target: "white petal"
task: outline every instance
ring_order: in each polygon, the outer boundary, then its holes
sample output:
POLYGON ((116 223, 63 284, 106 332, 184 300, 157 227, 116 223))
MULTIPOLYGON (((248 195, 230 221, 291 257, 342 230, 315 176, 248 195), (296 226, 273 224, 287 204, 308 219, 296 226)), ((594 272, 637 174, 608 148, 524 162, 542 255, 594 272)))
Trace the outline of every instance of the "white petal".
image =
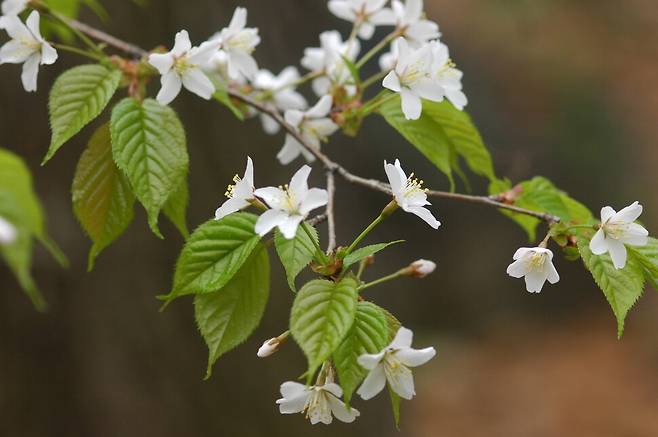
POLYGON ((228 27, 232 30, 237 31, 245 28, 247 21, 247 15, 248 13, 246 8, 242 7, 236 7, 230 23, 228 27))
POLYGON ((28 58, 34 54, 34 51, 30 49, 23 44, 18 41, 14 40, 10 40, 0 48, 0 64, 5 63, 17 64, 25 62, 28 58))
POLYGON ((281 209, 286 200, 287 195, 283 190, 277 187, 263 187, 255 190, 253 194, 258 197, 264 200, 266 204, 272 208, 281 209))
POLYGON ((527 291, 533 293, 539 293, 541 290, 547 278, 543 272, 536 270, 531 270, 525 275, 525 279, 526 287, 527 291))
POLYGON ((167 105, 173 101, 177 96, 179 94, 182 87, 182 80, 175 71, 171 70, 165 74, 161 78, 161 88, 159 92, 156 97, 158 102, 163 105, 167 105))
POLYGON ((367 40, 371 39, 374 34, 375 30, 375 26, 371 23, 367 21, 361 24, 358 34, 361 39, 367 40))
POLYGON ((641 214, 642 214, 643 208, 636 200, 634 203, 624 208, 617 213, 614 218, 615 221, 625 222, 629 223, 633 222, 638 219, 641 214))
POLYGON ((431 228, 438 229, 441 224, 433 215, 428 209, 423 207, 417 206, 410 206, 406 208, 406 211, 411 213, 419 217, 427 223, 431 228))
POLYGON ((394 373, 388 371, 387 378, 392 390, 402 398, 408 400, 412 399, 415 394, 414 382, 411 370, 404 366, 399 366, 394 371, 394 373))
POLYGON ((349 408, 341 401, 338 398, 328 394, 327 398, 331 409, 334 416, 339 420, 345 423, 351 423, 360 415, 359 411, 353 408, 349 408))
POLYGON ((21 41, 33 41, 34 37, 30 31, 21 21, 17 16, 6 16, 4 22, 4 28, 10 38, 14 40, 21 41))
POLYGON ((328 202, 328 194, 326 190, 317 188, 311 188, 308 192, 305 198, 299 208, 300 213, 305 216, 311 211, 322 206, 326 205, 328 202))
POLYGON ((182 77, 182 81, 183 85, 186 89, 204 99, 209 100, 215 91, 215 87, 213 84, 203 71, 197 68, 193 68, 185 71, 182 77))
POLYGON ((333 102, 333 99, 331 95, 324 95, 313 107, 306 112, 306 116, 310 118, 321 118, 325 117, 330 113, 333 102))
POLYGON ((387 74, 382 83, 383 87, 391 90, 397 92, 401 92, 401 87, 397 73, 393 70, 387 74))
POLYGON ((618 240, 612 239, 607 239, 608 245, 608 251, 611 257, 613 264, 616 269, 621 269, 625 267, 627 259, 627 252, 626 248, 622 242, 618 240))
POLYGON ((432 346, 427 348, 421 349, 419 350, 411 348, 404 348, 400 349, 395 353, 395 357, 399 359, 405 366, 410 367, 414 367, 419 366, 427 362, 436 355, 436 351, 432 346))
POLYGON ((235 50, 230 51, 230 66, 237 69, 239 72, 247 78, 250 79, 254 77, 258 70, 258 66, 254 58, 249 54, 241 51, 235 50))
POLYGON ((260 118, 263 129, 268 135, 273 135, 279 132, 280 128, 278 122, 268 115, 261 112, 260 118))
POLYGON ((258 219, 255 226, 255 232, 262 236, 266 235, 269 232, 274 228, 285 222, 288 218, 288 215, 284 211, 272 209, 264 212, 258 219))
POLYGON ((620 240, 624 243, 634 246, 645 246, 648 242, 648 232, 645 228, 640 225, 636 223, 630 223, 626 231, 620 240))
POLYGON ((289 191, 296 197, 302 199, 307 196, 308 190, 308 178, 312 169, 309 165, 304 165, 292 176, 289 186, 289 191))
POLYGON ((405 6, 405 18, 408 23, 412 23, 420 19, 422 15, 423 9, 423 0, 407 0, 405 6))
POLYGON ((228 215, 243 209, 249 206, 250 204, 249 202, 243 199, 235 197, 227 200, 216 210, 215 215, 215 219, 219 220, 228 215))
POLYGON ((512 277, 516 278, 520 278, 526 275, 530 271, 528 263, 522 259, 518 259, 510 264, 507 269, 507 274, 512 277))
POLYGON ((252 160, 248 155, 245 171, 242 179, 246 182, 249 186, 254 187, 254 173, 253 162, 252 160))
POLYGON ((460 90, 450 89, 446 89, 445 92, 447 99, 458 109, 462 111, 468 102, 466 95, 460 90))
POLYGON ((364 368, 368 370, 374 369, 379 365, 385 354, 385 351, 382 351, 376 354, 364 354, 360 355, 357 359, 358 364, 364 368))
POLYGON ((33 92, 37 90, 37 81, 39 66, 41 58, 40 53, 34 53, 24 62, 21 77, 22 82, 24 87, 27 92, 33 92))
POLYGON ((299 413, 303 411, 310 395, 308 392, 297 395, 293 397, 285 398, 285 397, 277 400, 276 403, 279 404, 279 409, 281 414, 292 414, 299 413))
POLYGON ((303 147, 295 138, 288 134, 286 136, 284 145, 277 155, 277 158, 281 164, 286 165, 290 163, 296 159, 300 154, 303 148, 303 147))
POLYGON ((613 208, 609 206, 606 206, 601 209, 601 222, 604 223, 606 222, 616 214, 616 212, 613 208))
POLYGON ((395 337, 389 346, 389 348, 395 349, 410 348, 412 343, 413 337, 413 332, 407 328, 402 327, 401 326, 397 332, 395 337))
POLYGON ((58 58, 58 54, 56 50, 49 44, 44 42, 41 47, 41 65, 51 65, 55 63, 58 58))
POLYGON ((407 120, 416 120, 421 117, 422 109, 422 103, 420 97, 414 94, 407 88, 401 88, 400 93, 401 96, 402 110, 407 120))
POLYGON ((385 172, 389 181, 393 194, 401 194, 401 191, 405 184, 407 179, 401 180, 398 172, 396 168, 393 164, 389 164, 384 160, 384 166, 385 172))
POLYGON ((603 229, 599 229, 595 234, 590 243, 589 247, 592 253, 596 255, 602 255, 608 251, 608 243, 603 229))
POLYGON ((545 265, 547 277, 548 281, 552 284, 554 284, 558 282, 560 278, 558 273, 552 261, 548 260, 547 260, 545 265))
POLYGON ((303 220, 305 216, 297 215, 292 216, 288 216, 278 224, 279 229, 285 238, 289 240, 295 238, 297 231, 298 227, 303 220))
POLYGON ((4 244, 7 245, 12 243, 17 239, 18 233, 16 229, 13 224, 4 219, 5 218, 0 217, 0 244, 4 244))
POLYGON ((378 365, 373 369, 371 370, 357 391, 357 394, 364 400, 368 400, 373 398, 384 389, 386 382, 386 378, 383 365, 378 365))
POLYGON ((149 63, 158 70, 158 72, 162 75, 166 74, 174 65, 174 58, 169 52, 164 54, 153 54, 149 55, 148 60, 149 63))
POLYGON ((308 388, 303 384, 296 382, 292 381, 288 381, 283 383, 280 387, 280 391, 281 395, 285 398, 290 398, 295 397, 308 392, 308 388))
POLYGON ((330 91, 332 84, 330 79, 325 76, 315 78, 312 83, 312 88, 316 95, 321 97, 322 96, 327 95, 330 91))
POLYGON ((198 47, 191 49, 188 61, 193 65, 202 66, 208 64, 214 56, 218 51, 222 42, 218 40, 211 40, 203 43, 198 47))
POLYGON ((291 110, 287 110, 284 115, 285 121, 289 124, 294 127, 299 127, 299 126, 302 122, 304 119, 304 113, 298 110, 292 109, 291 110))
POLYGON ((192 47, 188 32, 185 30, 180 30, 175 36, 175 42, 174 46, 170 52, 175 56, 180 56, 190 51, 192 47))
POLYGON ((405 33, 405 36, 419 43, 423 43, 436 38, 440 36, 439 28, 437 24, 431 21, 427 20, 422 20, 408 27, 405 33))
POLYGON ((323 386, 322 385, 322 389, 330 393, 339 398, 343 396, 343 391, 341 387, 338 384, 334 383, 328 383, 323 386))
POLYGON ((353 22, 356 18, 356 16, 349 1, 345 0, 330 0, 327 5, 330 12, 335 15, 335 16, 344 20, 351 21, 353 22))
POLYGON ((411 88, 413 93, 425 99, 437 102, 442 101, 444 97, 444 93, 442 88, 437 82, 429 80, 424 80, 422 81, 418 81, 413 84, 411 88))
POLYGON ((385 8, 376 12, 370 16, 369 20, 372 24, 379 25, 394 25, 396 20, 394 12, 391 9, 385 8))
POLYGON ((41 35, 40 28, 40 16, 38 11, 35 10, 31 12, 26 21, 26 25, 27 27, 35 38, 36 39, 42 41, 43 39, 41 35))

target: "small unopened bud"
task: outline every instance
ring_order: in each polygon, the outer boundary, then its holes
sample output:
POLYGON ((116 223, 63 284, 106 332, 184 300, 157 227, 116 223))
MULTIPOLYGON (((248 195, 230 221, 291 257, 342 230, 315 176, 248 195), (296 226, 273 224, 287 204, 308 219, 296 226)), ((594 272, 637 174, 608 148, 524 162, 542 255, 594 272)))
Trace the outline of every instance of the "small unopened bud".
POLYGON ((268 357, 278 351, 279 346, 284 343, 289 335, 288 330, 286 332, 277 337, 272 338, 264 342, 257 352, 257 356, 261 358, 268 357))
POLYGON ((410 264, 409 269, 409 276, 411 276, 419 278, 423 278, 430 274, 435 270, 436 266, 434 262, 428 260, 420 259, 410 264))

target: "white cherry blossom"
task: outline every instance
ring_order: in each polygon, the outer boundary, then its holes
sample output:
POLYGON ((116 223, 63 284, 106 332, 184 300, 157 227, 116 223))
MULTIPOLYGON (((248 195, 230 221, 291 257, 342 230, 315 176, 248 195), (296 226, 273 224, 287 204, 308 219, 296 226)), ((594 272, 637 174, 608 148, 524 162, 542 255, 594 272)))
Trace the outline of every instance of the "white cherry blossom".
POLYGON ((308 187, 308 178, 312 168, 305 164, 294 174, 289 185, 282 187, 268 187, 255 190, 254 194, 265 202, 271 208, 263 213, 256 222, 255 232, 263 236, 277 226, 287 240, 295 237, 298 227, 311 211, 327 204, 328 200, 327 190, 308 187))
POLYGON ((417 47, 431 40, 439 38, 441 35, 438 24, 424 18, 423 5, 423 0, 407 0, 404 4, 399 0, 392 0, 392 9, 395 16, 394 24, 401 30, 401 35, 409 41, 411 45, 417 47))
POLYGON ((242 178, 237 175, 235 175, 233 180, 234 184, 228 186, 225 195, 228 199, 215 211, 215 219, 218 220, 228 215, 248 207, 254 199, 254 176, 253 163, 251 158, 247 157, 246 169, 242 178))
POLYGON ((368 40, 373 36, 376 26, 381 25, 389 25, 395 23, 395 16, 392 10, 385 7, 387 0, 330 0, 328 3, 329 10, 337 17, 357 24, 359 37, 368 40))
POLYGON ((221 42, 221 50, 215 54, 214 62, 225 63, 227 68, 227 73, 232 80, 238 80, 242 77, 252 79, 258 71, 258 67, 256 62, 252 55, 255 48, 261 41, 258 28, 246 28, 247 18, 247 9, 238 6, 235 10, 229 25, 211 37, 211 41, 217 41, 221 42))
MULTIPOLYGON (((295 83, 300 77, 298 71, 295 67, 290 66, 281 71, 279 75, 275 75, 268 70, 260 70, 256 75, 253 82, 253 87, 257 91, 260 101, 270 108, 282 111, 293 110, 304 110, 307 106, 307 101, 300 93, 295 90, 295 83)), ((280 129, 280 125, 271 117, 261 112, 260 116, 263 128, 267 134, 276 134, 280 129)))
MULTIPOLYGON (((285 119, 288 124, 295 128, 304 139, 307 144, 319 150, 321 143, 327 140, 327 138, 338 130, 338 126, 327 116, 330 114, 333 100, 331 96, 326 95, 319 100, 316 105, 305 112, 297 110, 290 110, 285 112, 285 119)), ((290 163, 296 159, 301 153, 308 162, 314 161, 315 157, 310 151, 303 146, 291 135, 287 133, 283 147, 277 155, 278 160, 285 165, 290 163)))
POLYGON ((370 371, 357 392, 365 401, 374 397, 383 390, 387 381, 392 390, 403 399, 411 400, 415 394, 414 380, 410 368, 419 366, 427 362, 436 355, 435 349, 431 347, 418 350, 411 347, 413 336, 412 331, 404 327, 400 327, 393 341, 377 354, 365 354, 358 357, 357 361, 361 366, 370 371))
POLYGON ((15 226, 5 219, 0 216, 0 245, 8 245, 13 243, 16 239, 18 234, 15 226))
POLYGON ((305 413, 311 424, 323 423, 327 425, 332 423, 334 415, 339 420, 346 423, 351 423, 360 415, 359 411, 353 408, 346 406, 340 399, 343 393, 342 388, 337 384, 333 382, 328 382, 323 385, 318 385, 309 387, 297 382, 288 381, 283 383, 280 388, 282 398, 277 400, 281 414, 288 414, 305 413))
POLYGON ((0 64, 8 63, 17 64, 23 63, 21 78, 24 88, 28 92, 37 91, 37 81, 39 65, 51 65, 57 60, 58 55, 55 49, 45 41, 40 32, 40 14, 34 10, 28 17, 24 25, 17 16, 5 16, 3 21, 5 30, 12 39, 0 48, 0 64))
POLYGON ((170 52, 163 54, 151 54, 148 59, 149 63, 158 70, 161 75, 161 88, 156 98, 163 106, 172 102, 178 95, 182 87, 209 101, 216 88, 200 67, 207 64, 220 45, 218 41, 208 41, 203 43, 198 47, 192 47, 187 30, 182 30, 176 34, 174 46, 170 52))
POLYGON ((432 48, 434 66, 432 68, 434 79, 441 89, 446 98, 459 110, 463 110, 467 103, 467 98, 463 92, 461 81, 463 74, 452 61, 449 56, 449 51, 447 46, 439 41, 433 41, 429 44, 432 48))
POLYGON ((601 255, 609 252, 615 268, 620 269, 625 267, 627 259, 627 252, 625 244, 633 246, 642 246, 647 244, 648 240, 648 232, 644 227, 634 222, 639 218, 644 208, 637 201, 617 212, 609 206, 603 207, 601 211, 601 226, 590 242, 590 250, 596 255, 601 255))
POLYGON ((432 69, 434 64, 433 59, 432 47, 427 44, 417 49, 410 48, 405 38, 399 38, 394 43, 399 54, 395 67, 384 79, 382 86, 400 94, 403 113, 408 120, 417 120, 422 112, 422 98, 436 102, 443 100, 444 91, 435 79, 432 69))
POLYGON ((23 12, 27 8, 28 4, 28 0, 3 0, 0 9, 2 13, 2 16, 0 16, 0 29, 5 29, 8 22, 8 18, 12 16, 16 16, 23 12))
POLYGON ((513 257, 514 262, 509 265, 507 269, 507 274, 515 278, 525 277, 526 288, 528 292, 535 293, 539 293, 547 279, 552 285, 559 281, 559 275, 552 262, 553 254, 551 250, 541 247, 535 247, 533 248, 519 248, 516 252, 513 257))
POLYGON ((423 181, 415 180, 413 172, 408 178, 401 166, 400 162, 397 158, 394 165, 384 161, 384 168, 396 202, 405 212, 411 213, 419 217, 433 228, 438 229, 440 223, 425 206, 431 204, 427 200, 426 189, 422 188, 423 181))
POLYGON ((339 31, 334 30, 330 31, 326 31, 320 34, 320 47, 306 48, 301 63, 303 67, 321 76, 314 79, 312 83, 312 87, 314 91, 319 97, 329 93, 333 85, 341 85, 351 77, 342 57, 354 61, 360 51, 360 45, 359 40, 343 41, 339 31))

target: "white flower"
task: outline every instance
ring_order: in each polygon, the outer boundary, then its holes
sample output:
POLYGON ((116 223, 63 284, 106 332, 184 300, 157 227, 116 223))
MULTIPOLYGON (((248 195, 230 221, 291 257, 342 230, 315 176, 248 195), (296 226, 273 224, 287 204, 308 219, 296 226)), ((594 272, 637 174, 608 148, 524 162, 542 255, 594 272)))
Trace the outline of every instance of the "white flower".
POLYGON ((229 185, 224 195, 229 198, 215 211, 215 219, 218 220, 228 215, 243 209, 249 206, 254 198, 254 176, 253 163, 250 157, 247 157, 246 169, 242 178, 237 175, 233 178, 234 185, 229 185))
POLYGON ((395 24, 402 32, 401 36, 405 37, 414 46, 419 46, 429 41, 440 37, 439 26, 434 22, 424 19, 423 6, 423 0, 407 0, 405 4, 398 0, 392 0, 392 9, 395 16, 395 24))
POLYGON ((150 54, 148 62, 157 69, 161 75, 161 88, 156 98, 161 105, 167 105, 176 98, 183 86, 193 93, 207 100, 210 99, 215 90, 214 85, 202 70, 201 66, 207 64, 218 48, 220 42, 214 41, 203 42, 199 47, 192 47, 187 30, 182 30, 176 34, 174 47, 170 52, 163 54, 150 54))
POLYGON ((404 211, 417 215, 433 228, 438 229, 440 223, 425 206, 430 204, 427 200, 426 189, 422 188, 423 181, 415 180, 413 172, 408 178, 402 168, 398 159, 396 159, 395 164, 389 164, 384 160, 384 168, 396 202, 404 211))
POLYGON ((252 55, 255 48, 260 42, 259 32, 257 28, 247 28, 247 9, 238 6, 235 10, 229 26, 212 36, 211 40, 221 41, 221 55, 226 63, 229 77, 234 80, 244 77, 252 79, 258 71, 258 67, 256 62, 252 55))
POLYGON ((608 206, 601 209, 601 226, 590 242, 590 249, 594 254, 599 255, 609 252, 615 268, 620 269, 625 268, 627 257, 627 252, 625 244, 633 246, 642 246, 647 244, 648 240, 648 231, 643 227, 635 222, 643 211, 643 207, 637 201, 617 212, 612 208, 608 206))
POLYGON ((0 217, 0 244, 7 245, 12 244, 16 240, 17 236, 17 231, 13 224, 9 222, 2 217, 0 217))
POLYGON ((395 16, 392 10, 384 7, 388 0, 330 0, 328 3, 329 10, 337 17, 357 24, 358 28, 358 35, 362 38, 368 40, 373 36, 376 25, 389 25, 395 23, 395 16))
MULTIPOLYGON (((293 110, 304 110, 307 106, 306 99, 299 93, 295 89, 294 83, 300 78, 298 71, 295 67, 290 66, 285 68, 277 77, 268 70, 260 70, 254 78, 253 85, 256 90, 261 92, 262 97, 261 101, 269 107, 275 109, 282 111, 293 110)), ((267 114, 261 113, 260 115, 263 128, 267 134, 276 134, 280 129, 279 124, 267 114)))
POLYGON ((399 56, 397 44, 392 44, 390 51, 380 56, 379 61, 379 65, 382 71, 389 71, 395 68, 399 56))
POLYGON ((51 65, 57 60, 58 55, 55 49, 45 41, 41 35, 39 26, 40 20, 40 16, 37 11, 33 11, 26 20, 26 25, 22 23, 17 16, 8 16, 4 17, 4 27, 8 34, 12 39, 0 48, 0 64, 7 63, 12 63, 14 64, 23 63, 21 79, 24 87, 27 92, 32 92, 37 90, 37 81, 39 65, 51 65))
POLYGON ((333 419, 332 414, 341 421, 347 423, 351 423, 360 415, 359 411, 353 408, 348 408, 340 399, 343 393, 342 389, 338 384, 331 382, 318 386, 312 386, 308 387, 300 383, 289 381, 283 383, 280 388, 282 398, 277 400, 281 414, 305 413, 311 424, 323 423, 324 424, 331 424, 333 419))
POLYGON ((554 266, 552 261, 553 255, 552 251, 546 248, 538 247, 532 248, 519 248, 513 256, 514 262, 509 265, 507 269, 507 274, 515 278, 525 277, 526 288, 528 292, 535 293, 540 292, 547 279, 552 285, 559 281, 559 275, 554 266))
POLYGON ((309 212, 328 203, 328 194, 326 190, 315 188, 309 189, 307 180, 311 171, 310 166, 304 165, 293 176, 289 185, 284 187, 268 187, 255 190, 254 194, 263 200, 271 209, 264 212, 259 218, 255 226, 255 232, 263 236, 277 226, 285 238, 290 239, 294 238, 299 224, 308 216, 309 212))
POLYGON ((8 18, 12 16, 16 16, 23 12, 27 8, 28 0, 4 0, 1 5, 1 11, 3 16, 0 16, 0 29, 5 29, 8 22, 8 18))
POLYGON ((366 354, 359 356, 357 360, 360 365, 370 371, 357 392, 365 401, 374 397, 384 388, 387 381, 394 392, 404 399, 411 400, 415 394, 413 375, 409 368, 424 364, 436 355, 435 349, 431 347, 418 350, 411 347, 413 335, 411 330, 401 327, 398 331, 393 341, 380 352, 376 354, 366 354))
POLYGON ((411 49, 404 38, 399 38, 394 43, 399 54, 395 68, 384 78, 382 86, 400 94, 403 113, 408 120, 417 120, 422 112, 422 98, 434 101, 442 101, 444 95, 443 90, 435 79, 432 69, 434 64, 433 60, 432 47, 427 44, 417 49, 411 49))
POLYGON ((342 85, 347 79, 351 78, 349 71, 345 65, 343 57, 353 62, 356 58, 360 50, 360 44, 358 40, 355 40, 343 42, 341 35, 337 30, 327 31, 320 34, 320 47, 306 48, 301 63, 303 67, 322 76, 313 80, 312 87, 315 93, 319 96, 328 94, 331 89, 332 85, 342 85))
MULTIPOLYGON (((325 95, 311 108, 305 112, 297 110, 289 110, 285 112, 285 119, 288 124, 295 128, 304 139, 306 143, 319 150, 321 142, 326 141, 328 137, 337 131, 338 127, 328 116, 331 110, 333 100, 331 96, 325 95)), ((280 162, 285 165, 293 161, 302 153, 307 162, 311 162, 315 160, 315 156, 303 146, 291 135, 287 133, 284 145, 277 156, 280 162)))
POLYGON ((418 259, 420 260, 415 261, 410 265, 411 271, 411 275, 419 278, 423 278, 432 273, 436 268, 436 264, 431 261, 423 259, 418 259))
POLYGON ((275 337, 265 341, 259 349, 258 348, 257 356, 261 358, 269 357, 277 351, 280 343, 278 338, 275 337))
POLYGON ((446 45, 438 41, 433 41, 429 44, 432 48, 434 64, 432 68, 435 80, 441 88, 445 96, 457 109, 462 110, 467 103, 467 99, 462 90, 461 80, 463 76, 462 72, 456 68, 449 56, 449 51, 446 45))

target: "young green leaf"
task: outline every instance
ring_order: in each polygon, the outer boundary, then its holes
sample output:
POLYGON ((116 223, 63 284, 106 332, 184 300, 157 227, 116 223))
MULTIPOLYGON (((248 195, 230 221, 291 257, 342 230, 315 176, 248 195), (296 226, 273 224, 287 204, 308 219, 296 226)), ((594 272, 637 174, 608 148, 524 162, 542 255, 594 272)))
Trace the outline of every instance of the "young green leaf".
POLYGON ((658 240, 654 238, 649 237, 647 246, 627 246, 628 252, 641 264, 645 278, 654 289, 658 290, 658 240))
POLYGON ((88 270, 93 269, 94 261, 101 251, 109 245, 124 232, 133 219, 134 196, 131 191, 128 181, 113 161, 111 145, 109 124, 106 123, 97 130, 90 140, 78 163, 73 181, 72 189, 73 207, 75 215, 93 242, 88 259, 88 270))
POLYGON ((243 212, 229 215, 220 220, 211 219, 195 230, 187 241, 177 261, 172 292, 166 296, 167 301, 171 301, 177 297, 190 294, 200 294, 211 293, 222 288, 229 282, 242 266, 257 246, 260 238, 253 230, 258 216, 243 212))
POLYGON ((292 335, 307 357, 309 366, 307 376, 309 382, 318 367, 335 351, 351 328, 355 318, 358 294, 356 281, 351 278, 345 278, 338 282, 333 282, 326 280, 314 280, 304 285, 297 294, 292 307, 290 326, 292 335))
POLYGON ((18 232, 16 241, 7 245, 0 245, 0 253, 16 277, 21 287, 32 302, 35 308, 39 311, 45 311, 48 306, 39 290, 30 273, 32 261, 32 251, 33 249, 32 238, 28 230, 19 226, 17 229, 18 232))
POLYGON ((262 317, 268 300, 270 284, 269 280, 270 270, 268 253, 263 244, 259 244, 249 258, 235 275, 223 288, 211 293, 197 295, 194 300, 195 318, 200 331, 209 349, 209 354, 206 379, 211 376, 213 365, 220 356, 244 342, 258 326, 262 317))
POLYGON ((172 194, 179 188, 188 172, 188 157, 184 129, 177 115, 170 107, 161 105, 153 99, 146 99, 142 103, 132 98, 125 98, 112 110, 111 125, 112 151, 115 162, 128 178, 134 193, 147 211, 150 227, 157 236, 162 237, 157 225, 159 213, 172 194))
POLYGON ((119 84, 121 77, 121 71, 96 64, 75 67, 63 73, 55 82, 49 96, 49 108, 52 137, 49 149, 43 161, 44 164, 54 155, 61 146, 101 113, 114 94, 119 84))
POLYGON ((163 207, 163 212, 168 219, 173 223, 181 234, 185 239, 189 238, 189 231, 187 226, 186 215, 189 197, 189 192, 187 178, 184 178, 177 190, 172 193, 163 207))
MULTIPOLYGON (((313 242, 307 233, 299 226, 295 238, 289 240, 284 237, 277 228, 274 239, 277 253, 285 269, 288 283, 292 291, 296 291, 295 283, 295 279, 300 272, 313 260, 316 250, 313 242)), ((309 226, 315 242, 318 243, 318 237, 317 232, 314 227, 309 226)))
POLYGON ((596 283, 603 292, 611 307, 617 319, 618 337, 622 336, 624 328, 624 322, 628 312, 642 294, 644 286, 644 278, 642 266, 638 260, 631 253, 627 260, 626 266, 622 269, 615 269, 609 254, 593 255, 589 248, 590 239, 578 238, 578 248, 585 265, 592 275, 596 283))
POLYGON ((213 95, 213 99, 225 106, 241 121, 244 121, 245 116, 243 112, 235 105, 228 94, 226 90, 226 86, 223 82, 218 80, 214 80, 211 78, 216 90, 213 95))
POLYGON ((385 316, 376 305, 368 302, 358 302, 354 323, 343 341, 333 354, 333 359, 343 391, 345 402, 349 404, 354 391, 369 372, 357 362, 358 357, 364 354, 377 354, 388 344, 388 324, 385 316))
POLYGON ((343 261, 343 269, 346 269, 350 266, 356 263, 369 256, 373 255, 391 245, 404 242, 404 240, 397 240, 391 242, 385 243, 381 243, 365 246, 361 248, 356 250, 345 257, 343 261))

